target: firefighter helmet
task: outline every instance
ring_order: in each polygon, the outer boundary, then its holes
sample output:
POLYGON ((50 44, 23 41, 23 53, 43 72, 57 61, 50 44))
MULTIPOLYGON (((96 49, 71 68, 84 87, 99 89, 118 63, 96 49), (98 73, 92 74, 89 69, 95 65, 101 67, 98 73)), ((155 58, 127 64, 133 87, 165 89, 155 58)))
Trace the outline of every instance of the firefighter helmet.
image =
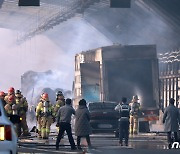
POLYGON ((11 87, 8 89, 8 93, 12 94, 13 92, 14 94, 14 90, 15 91, 13 87, 11 87))
POLYGON ((63 95, 62 91, 58 91, 56 94, 56 101, 59 100, 60 100, 64 99, 64 95, 63 95))
POLYGON ((22 98, 22 95, 20 90, 16 90, 15 96, 18 98, 22 98))
POLYGON ((42 98, 44 100, 48 101, 49 99, 49 98, 47 93, 43 93, 42 98))
POLYGON ((62 91, 58 91, 56 94, 57 96, 62 95, 63 97, 63 95, 62 91))
POLYGON ((4 97, 5 95, 5 94, 2 90, 0 93, 0 97, 4 97))
POLYGON ((21 94, 21 91, 20 90, 16 90, 16 94, 21 94))
POLYGON ((139 100, 138 96, 137 95, 133 96, 133 97, 132 101, 136 101, 139 100))

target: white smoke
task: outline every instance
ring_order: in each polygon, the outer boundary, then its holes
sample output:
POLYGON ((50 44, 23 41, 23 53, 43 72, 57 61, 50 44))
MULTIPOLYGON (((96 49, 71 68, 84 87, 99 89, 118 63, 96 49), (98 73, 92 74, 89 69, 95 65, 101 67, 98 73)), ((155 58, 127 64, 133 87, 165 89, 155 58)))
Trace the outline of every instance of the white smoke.
MULTIPOLYGON (((39 100, 39 98, 43 91, 49 94, 49 98, 52 103, 56 102, 55 101, 55 96, 56 98, 55 92, 57 92, 57 89, 61 90, 66 98, 71 98, 73 97, 71 91, 66 89, 67 88, 67 84, 65 84, 65 82, 67 83, 68 82, 68 78, 69 76, 68 72, 63 72, 58 70, 54 70, 50 72, 52 73, 45 73, 41 74, 41 75, 40 79, 34 79, 36 78, 40 78, 36 76, 36 77, 32 78, 36 81, 34 87, 32 87, 32 89, 27 92, 26 96, 29 102, 29 104, 36 104, 39 100)), ((72 81, 71 80, 69 84, 72 85, 72 81)))
POLYGON ((37 87, 42 87, 40 86, 47 85, 44 87, 61 88, 71 90, 74 77, 74 60, 75 54, 82 51, 113 44, 110 41, 99 32, 86 22, 80 18, 74 18, 58 26, 42 35, 36 36, 20 45, 17 45, 16 42, 17 37, 19 37, 19 33, 11 30, 0 28, 0 38, 1 42, 0 47, 0 51, 1 57, 0 64, 2 72, 0 78, 0 90, 7 92, 8 88, 11 86, 15 87, 15 89, 20 89, 21 87, 20 79, 22 74, 30 70, 38 72, 44 72, 51 69, 53 73, 51 75, 42 77, 37 83, 37 87))
POLYGON ((9 87, 12 86, 19 90, 20 86, 20 78, 23 73, 29 70, 40 71, 47 71, 45 70, 50 69, 54 68, 58 61, 56 60, 59 54, 59 49, 48 38, 43 36, 38 36, 35 38, 38 42, 38 43, 34 49, 33 44, 31 44, 31 41, 27 42, 26 42, 20 46, 16 45, 16 33, 12 31, 4 29, 0 29, 0 40, 1 38, 2 42, 0 45, 0 51, 1 57, 0 64, 2 68, 2 73, 0 79, 0 89, 5 91, 6 92, 9 87))

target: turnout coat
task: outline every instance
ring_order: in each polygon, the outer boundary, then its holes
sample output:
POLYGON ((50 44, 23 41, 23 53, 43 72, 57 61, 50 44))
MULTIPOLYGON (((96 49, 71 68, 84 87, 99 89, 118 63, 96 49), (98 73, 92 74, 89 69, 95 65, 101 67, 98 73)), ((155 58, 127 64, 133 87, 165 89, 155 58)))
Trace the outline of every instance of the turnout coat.
POLYGON ((179 128, 179 125, 177 124, 180 124, 180 113, 178 108, 171 104, 165 109, 165 111, 163 117, 163 123, 165 123, 165 132, 178 132, 179 128))
POLYGON ((89 121, 90 121, 90 114, 88 108, 85 106, 79 106, 75 113, 75 135, 78 136, 85 136, 90 135, 92 131, 91 128, 89 121))

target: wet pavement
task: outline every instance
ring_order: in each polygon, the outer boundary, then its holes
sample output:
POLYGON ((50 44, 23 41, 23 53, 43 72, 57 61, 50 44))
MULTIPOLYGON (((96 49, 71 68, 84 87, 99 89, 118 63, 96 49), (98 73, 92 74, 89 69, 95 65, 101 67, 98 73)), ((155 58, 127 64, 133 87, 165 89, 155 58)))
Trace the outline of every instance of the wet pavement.
POLYGON ((140 153, 151 154, 167 153, 169 154, 174 153, 172 154, 180 153, 180 149, 173 149, 169 150, 167 147, 167 143, 165 134, 158 134, 158 135, 154 133, 148 134, 141 134, 134 136, 130 136, 129 141, 129 147, 121 146, 119 144, 118 138, 115 138, 113 134, 99 134, 91 135, 91 140, 93 147, 92 149, 88 149, 87 146, 85 139, 82 139, 81 143, 83 147, 83 151, 77 150, 74 151, 70 150, 70 146, 69 145, 67 136, 63 137, 65 138, 61 140, 60 146, 60 150, 58 151, 55 150, 56 133, 55 133, 50 136, 49 140, 42 140, 35 137, 34 137, 27 139, 20 139, 19 142, 18 154, 25 153, 107 153, 114 154, 118 153, 135 154, 142 154, 140 153))

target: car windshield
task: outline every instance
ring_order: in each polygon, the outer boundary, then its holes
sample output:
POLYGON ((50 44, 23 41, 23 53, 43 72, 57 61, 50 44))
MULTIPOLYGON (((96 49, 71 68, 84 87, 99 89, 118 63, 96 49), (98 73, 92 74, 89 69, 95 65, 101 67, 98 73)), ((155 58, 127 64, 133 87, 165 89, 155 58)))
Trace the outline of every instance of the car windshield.
POLYGON ((89 103, 89 109, 90 111, 103 110, 114 110, 114 109, 117 104, 115 103, 108 103, 99 102, 95 103, 89 103))

